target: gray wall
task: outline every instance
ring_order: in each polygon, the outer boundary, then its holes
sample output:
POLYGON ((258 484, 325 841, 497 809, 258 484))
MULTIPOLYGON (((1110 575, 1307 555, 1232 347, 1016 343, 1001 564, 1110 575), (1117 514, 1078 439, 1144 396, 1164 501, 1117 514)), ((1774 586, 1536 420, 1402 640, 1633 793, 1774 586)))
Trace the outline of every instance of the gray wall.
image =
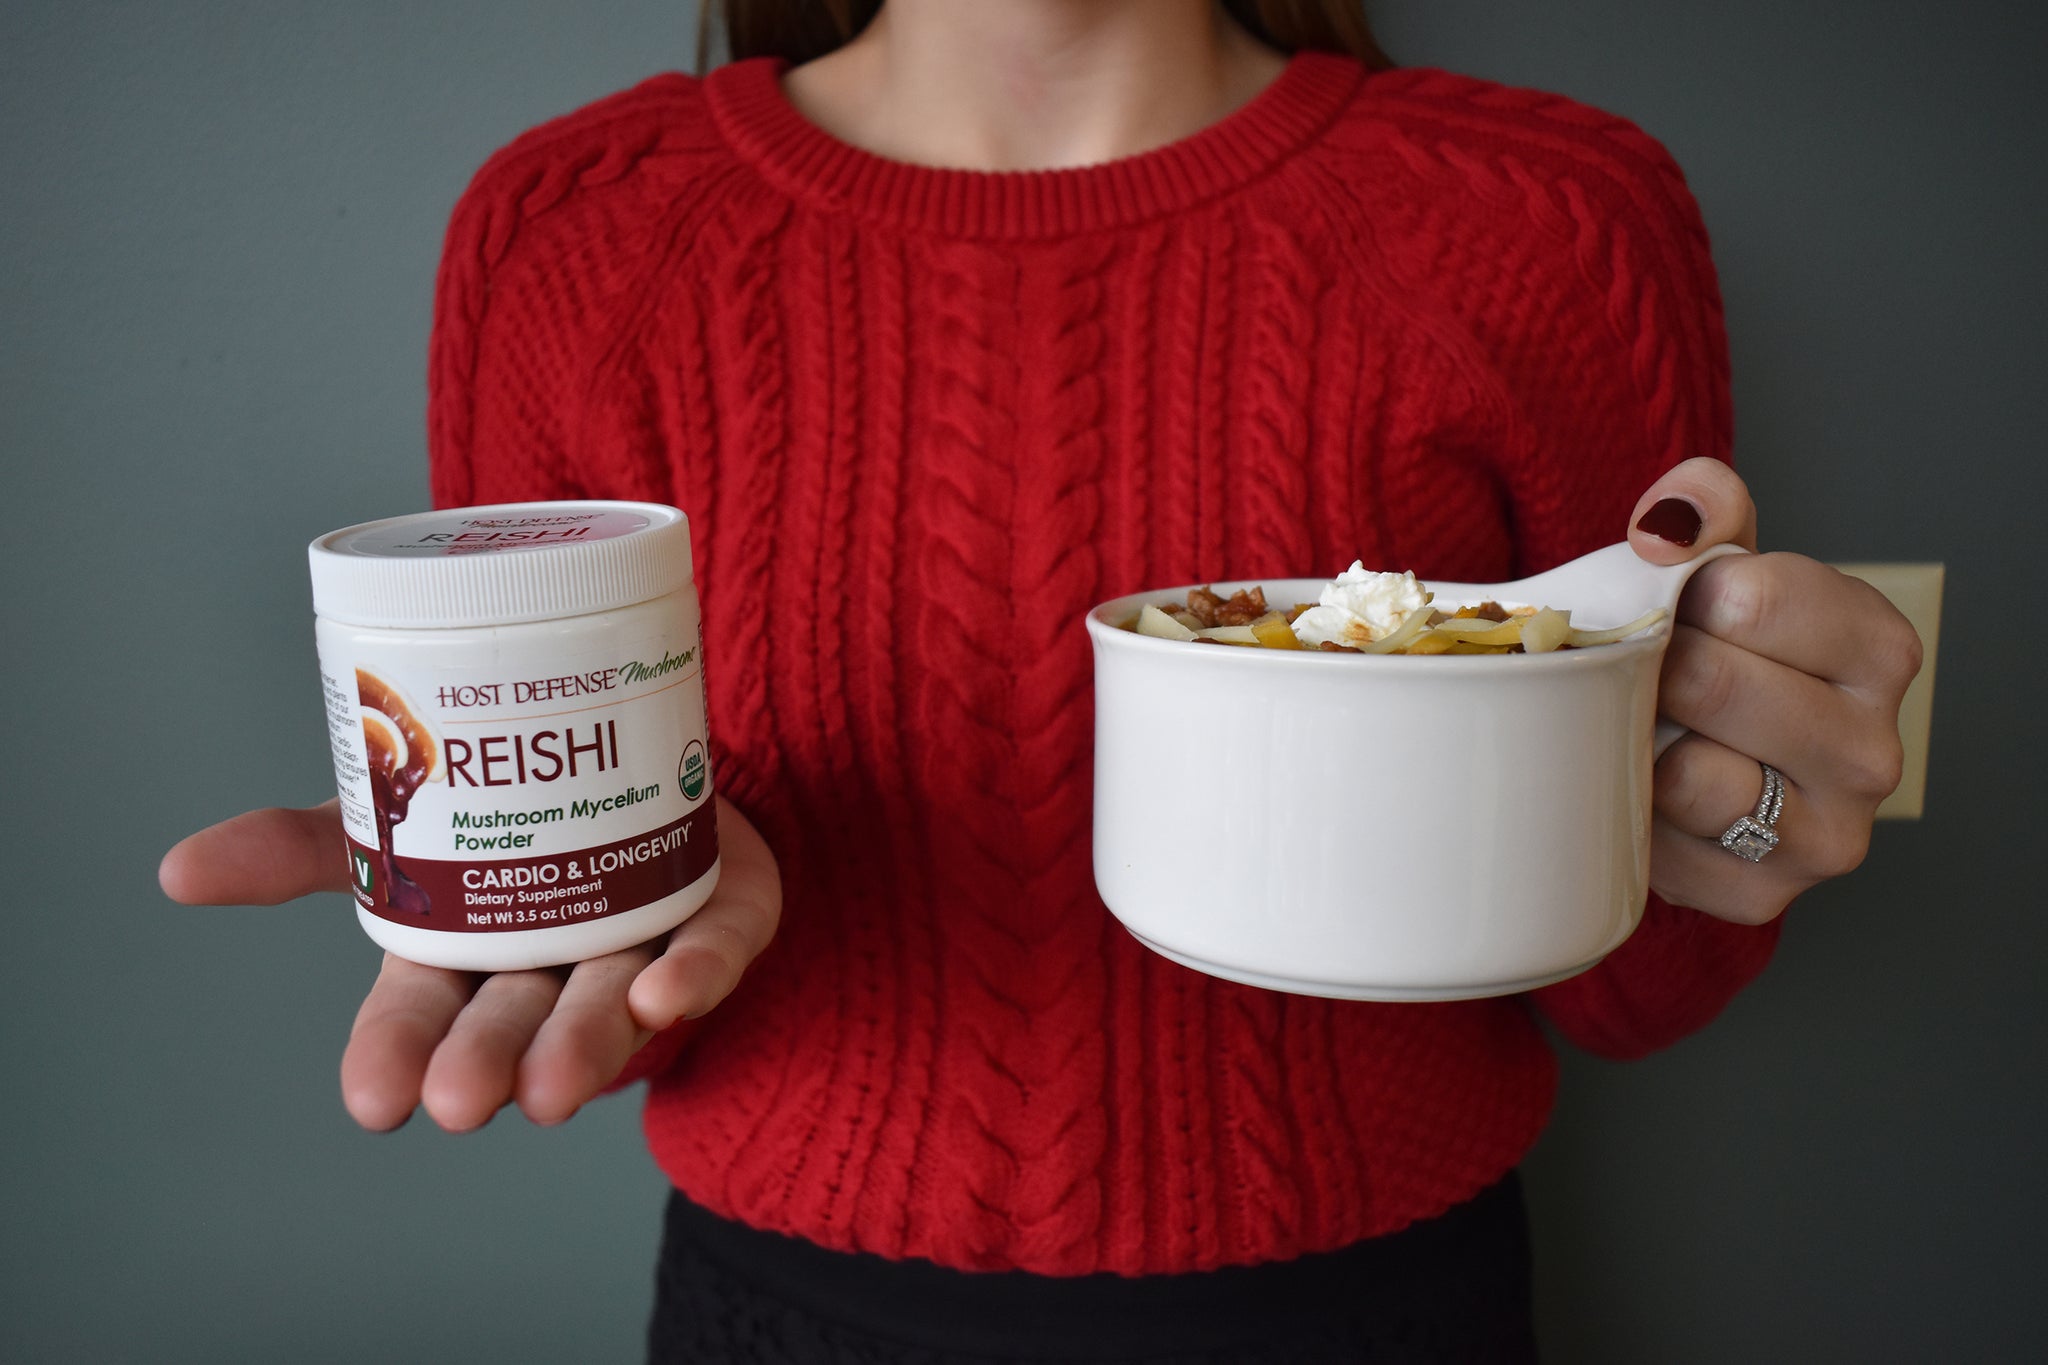
MULTIPOLYGON (((662 1185, 639 1144, 632 1100, 608 1101, 550 1132, 509 1117, 458 1141, 420 1122, 382 1139, 354 1131, 338 1104, 334 1063, 376 956, 339 898, 274 910, 178 910, 154 892, 155 858, 181 832, 252 802, 318 800, 329 781, 311 659, 302 544, 331 525, 422 505, 422 373, 432 277, 444 215, 474 166, 518 129, 661 68, 688 63, 687 3, 172 4, 16 0, 0 11, 0 447, 13 499, 5 542, 6 848, 14 937, 0 953, 0 1360, 630 1360, 637 1350, 662 1185)), ((2018 4, 1389 0, 1375 8, 1386 45, 1402 58, 1555 89, 1631 114, 1687 165, 1717 245, 1734 341, 1741 458, 1764 508, 1766 542, 1831 558, 1945 559, 1951 568, 1927 820, 1881 828, 1867 868, 1795 907, 1779 962, 1713 1031, 1628 1068, 1570 1059, 1556 1123, 1530 1162, 1544 1328, 1559 1362, 2015 1361, 2043 1337, 2043 922, 2028 850, 2043 762, 2038 570, 2048 306, 2043 11, 2018 4)))

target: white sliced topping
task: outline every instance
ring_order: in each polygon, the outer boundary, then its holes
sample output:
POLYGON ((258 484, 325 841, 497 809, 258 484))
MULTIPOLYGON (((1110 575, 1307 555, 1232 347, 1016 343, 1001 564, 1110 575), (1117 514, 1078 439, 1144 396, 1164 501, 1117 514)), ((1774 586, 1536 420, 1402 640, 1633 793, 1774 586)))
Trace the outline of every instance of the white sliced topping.
POLYGON ((1191 633, 1193 638, 1203 639, 1231 644, 1254 645, 1258 643, 1256 635, 1249 624, 1227 625, 1199 629, 1191 633))
POLYGON ((1569 614, 1548 608, 1540 608, 1530 615, 1521 630, 1521 642, 1525 653, 1538 653, 1551 652, 1568 642, 1571 634, 1569 614))
POLYGON ((1141 609, 1136 627, 1137 634, 1184 642, 1195 638, 1195 632, 1158 608, 1148 604, 1141 609))
POLYGON ((1583 630, 1573 629, 1570 633, 1570 642, 1575 648, 1594 646, 1617 642, 1659 623, 1668 614, 1661 608, 1655 608, 1630 622, 1603 630, 1583 630))

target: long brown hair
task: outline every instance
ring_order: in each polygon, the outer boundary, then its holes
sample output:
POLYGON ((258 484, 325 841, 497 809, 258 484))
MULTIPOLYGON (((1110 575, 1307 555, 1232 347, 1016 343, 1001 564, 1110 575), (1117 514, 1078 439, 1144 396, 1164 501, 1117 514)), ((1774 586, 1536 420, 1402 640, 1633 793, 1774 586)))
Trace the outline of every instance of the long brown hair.
MULTIPOLYGON (((699 69, 707 65, 714 14, 732 60, 776 55, 795 65, 820 57, 847 43, 873 19, 884 0, 701 0, 698 42, 699 69)), ((1372 69, 1386 69, 1392 65, 1371 34, 1359 0, 1221 0, 1231 17, 1264 43, 1284 52, 1308 49, 1351 55, 1372 69)))

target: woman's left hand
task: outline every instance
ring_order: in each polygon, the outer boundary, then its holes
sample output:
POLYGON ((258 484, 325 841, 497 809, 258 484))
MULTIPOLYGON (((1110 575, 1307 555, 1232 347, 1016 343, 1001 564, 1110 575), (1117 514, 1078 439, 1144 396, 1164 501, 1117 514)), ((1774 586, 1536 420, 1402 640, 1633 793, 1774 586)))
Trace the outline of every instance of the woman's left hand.
MULTIPOLYGON (((1698 569, 1680 600, 1674 634, 1663 668, 1659 710, 1692 732, 1670 747, 1656 766, 1650 887, 1667 901, 1740 923, 1767 923, 1809 886, 1856 868, 1866 854, 1877 805, 1899 784, 1902 758, 1897 717, 1902 696, 1921 665, 1921 644, 1911 625, 1875 588, 1803 556, 1776 553, 1726 556, 1698 569), (1721 834, 1759 804, 1765 762, 1782 774, 1785 788, 1778 844, 1754 865, 1720 845, 1721 834)), ((1755 508, 1744 482, 1718 460, 1692 459, 1674 468, 1644 494, 1631 517, 1631 543, 1644 560, 1680 563, 1719 542, 1756 549, 1755 508)))

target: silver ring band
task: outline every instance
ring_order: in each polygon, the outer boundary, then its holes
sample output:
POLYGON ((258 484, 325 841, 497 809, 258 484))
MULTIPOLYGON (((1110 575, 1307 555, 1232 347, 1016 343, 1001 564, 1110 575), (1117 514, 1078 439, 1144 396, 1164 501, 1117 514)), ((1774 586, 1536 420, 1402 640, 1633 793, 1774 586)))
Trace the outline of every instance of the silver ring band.
POLYGON ((1723 848, 1753 863, 1758 862, 1778 845, 1779 839, 1775 826, 1782 811, 1785 797, 1785 785, 1781 774, 1769 765, 1760 763, 1763 777, 1763 791, 1754 812, 1740 818, 1721 836, 1720 843, 1723 848))

